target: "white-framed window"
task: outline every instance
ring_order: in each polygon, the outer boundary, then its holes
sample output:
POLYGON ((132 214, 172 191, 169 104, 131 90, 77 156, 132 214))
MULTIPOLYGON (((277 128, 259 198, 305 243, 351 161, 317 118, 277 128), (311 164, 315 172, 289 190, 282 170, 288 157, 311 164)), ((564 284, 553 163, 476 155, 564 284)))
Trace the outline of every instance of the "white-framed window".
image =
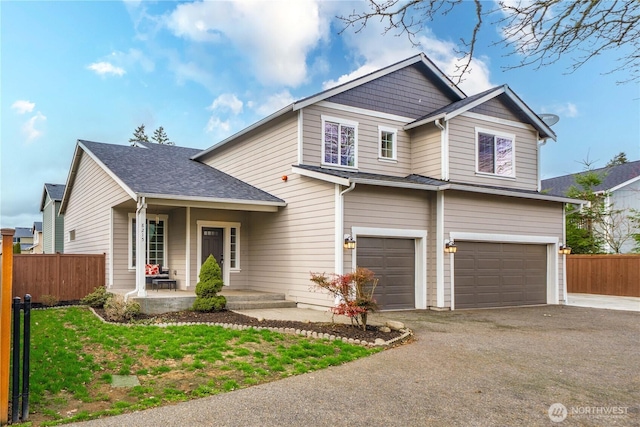
MULTIPOLYGON (((159 215, 157 216, 147 217, 145 259, 147 264, 158 264, 166 267, 168 262, 167 256, 168 220, 168 215, 159 215)), ((137 252, 136 243, 136 217, 134 213, 129 213, 129 249, 128 253, 129 263, 129 268, 133 270, 136 266, 136 256, 137 252)))
POLYGON ((353 168, 357 168, 357 153, 358 123, 356 122, 322 115, 322 164, 353 168))
POLYGON ((379 144, 379 159, 384 160, 397 160, 397 129, 382 126, 378 126, 379 144))
POLYGON ((70 230, 67 234, 67 242, 75 241, 76 237, 76 230, 74 229, 72 230, 70 230))
POLYGON ((478 128, 476 128, 476 171, 480 174, 488 174, 503 177, 515 177, 515 135, 478 128))

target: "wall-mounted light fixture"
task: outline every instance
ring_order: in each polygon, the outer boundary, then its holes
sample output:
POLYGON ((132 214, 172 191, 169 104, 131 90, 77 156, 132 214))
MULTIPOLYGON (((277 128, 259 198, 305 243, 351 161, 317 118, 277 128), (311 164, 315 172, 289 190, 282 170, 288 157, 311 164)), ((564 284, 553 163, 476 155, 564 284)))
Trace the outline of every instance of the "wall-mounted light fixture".
POLYGON ((449 240, 445 240, 445 246, 444 251, 447 253, 455 253, 457 252, 457 248, 453 240, 453 239, 449 240))
POLYGON ((558 254, 567 255, 571 254, 571 248, 566 245, 561 243, 559 246, 558 254))
POLYGON ((344 248, 347 249, 355 249, 356 247, 356 240, 349 234, 345 234, 344 237, 344 248))

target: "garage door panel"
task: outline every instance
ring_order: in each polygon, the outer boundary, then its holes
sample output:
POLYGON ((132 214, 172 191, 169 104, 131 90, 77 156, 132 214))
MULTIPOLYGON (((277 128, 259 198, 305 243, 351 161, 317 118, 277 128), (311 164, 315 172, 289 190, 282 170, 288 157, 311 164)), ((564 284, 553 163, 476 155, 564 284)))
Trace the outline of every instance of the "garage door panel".
POLYGON ((455 256, 455 287, 455 308, 479 308, 539 304, 546 304, 547 260, 547 250, 545 245, 540 245, 457 241, 458 250, 455 256))
POLYGON ((370 237, 359 237, 357 244, 357 265, 372 270, 378 279, 378 283, 374 292, 374 297, 379 307, 386 310, 415 308, 415 239, 378 238, 370 237))

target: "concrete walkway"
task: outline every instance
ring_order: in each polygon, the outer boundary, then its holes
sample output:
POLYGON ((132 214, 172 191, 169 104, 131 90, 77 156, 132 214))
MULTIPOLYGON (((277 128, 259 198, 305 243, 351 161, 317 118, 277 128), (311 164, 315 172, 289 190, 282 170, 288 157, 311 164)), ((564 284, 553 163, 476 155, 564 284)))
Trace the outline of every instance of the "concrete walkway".
POLYGON ((640 312, 640 298, 636 297, 611 296, 607 295, 583 294, 577 293, 568 293, 568 305, 582 307, 596 308, 616 310, 632 311, 636 311, 640 312))

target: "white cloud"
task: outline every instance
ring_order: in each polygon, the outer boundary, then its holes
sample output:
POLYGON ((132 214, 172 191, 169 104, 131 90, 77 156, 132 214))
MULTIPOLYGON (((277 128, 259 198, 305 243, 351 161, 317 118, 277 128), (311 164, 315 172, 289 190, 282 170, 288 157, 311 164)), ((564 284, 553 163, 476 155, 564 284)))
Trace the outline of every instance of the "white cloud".
POLYGON ((91 70, 102 76, 107 75, 113 75, 122 76, 127 72, 123 68, 115 66, 111 63, 104 61, 100 62, 96 62, 89 65, 87 69, 91 70))
POLYGON ((26 142, 29 143, 41 136, 43 132, 35 128, 40 123, 46 121, 46 117, 39 111, 26 122, 22 125, 22 131, 26 138, 26 142))
MULTIPOLYGON (((342 35, 346 44, 350 48, 356 62, 361 64, 356 70, 337 79, 324 82, 322 86, 326 89, 367 74, 417 54, 422 51, 447 75, 452 76, 456 73, 456 66, 460 61, 456 54, 456 45, 452 42, 438 39, 426 28, 417 39, 419 46, 415 48, 404 35, 396 37, 393 33, 383 34, 383 23, 371 21, 358 33, 351 31, 345 31, 342 35)), ((474 58, 471 63, 471 71, 458 86, 469 95, 480 92, 495 86, 491 82, 486 58, 474 58)))
POLYGON ((35 106, 35 103, 33 103, 27 100, 17 100, 12 104, 11 109, 15 109, 18 114, 23 114, 32 112, 35 106))
POLYGON ((219 117, 215 116, 211 116, 208 121, 205 130, 209 133, 213 133, 215 132, 221 134, 228 134, 230 130, 231 126, 229 121, 222 121, 219 117))
POLYGON ((235 94, 230 94, 229 93, 218 96, 208 108, 210 110, 230 110, 233 114, 237 115, 241 113, 243 109, 243 102, 239 100, 235 94))
POLYGON ((254 102, 249 103, 250 107, 254 108, 257 113, 262 116, 267 116, 294 102, 296 100, 287 89, 278 93, 272 95, 268 97, 264 103, 258 105, 254 102))
POLYGON ((236 0, 227 2, 198 2, 179 5, 167 18, 166 25, 175 35, 198 42, 219 43, 230 43, 249 55, 257 79, 266 84, 280 84, 293 87, 303 83, 307 77, 306 55, 328 34, 329 16, 321 16, 317 0, 301 0, 293 2, 262 2, 247 0, 236 0))
POLYGON ((545 113, 550 112, 557 115, 562 117, 573 118, 578 117, 579 115, 578 107, 573 103, 568 102, 564 103, 554 104, 548 106, 542 107, 542 112, 545 113))
POLYGON ((140 50, 131 48, 128 52, 115 51, 110 54, 108 64, 115 63, 119 65, 119 68, 122 68, 124 74, 124 68, 128 69, 138 65, 146 72, 152 72, 155 68, 154 62, 150 59, 140 50))

